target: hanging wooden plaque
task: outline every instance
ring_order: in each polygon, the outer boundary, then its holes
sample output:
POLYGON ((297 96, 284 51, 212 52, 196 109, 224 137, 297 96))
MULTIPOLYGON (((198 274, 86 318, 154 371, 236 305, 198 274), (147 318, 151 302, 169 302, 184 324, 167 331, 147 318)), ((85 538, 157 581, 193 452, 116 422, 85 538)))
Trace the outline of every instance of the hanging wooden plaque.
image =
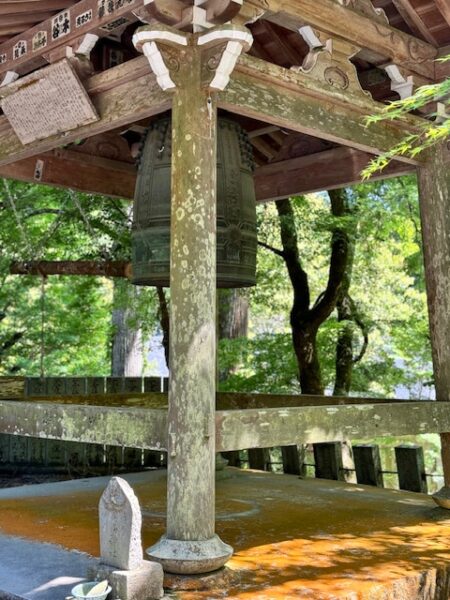
POLYGON ((88 95, 69 61, 65 59, 22 78, 14 83, 0 90, 1 107, 20 141, 24 145, 62 133, 99 120, 99 117, 88 95))

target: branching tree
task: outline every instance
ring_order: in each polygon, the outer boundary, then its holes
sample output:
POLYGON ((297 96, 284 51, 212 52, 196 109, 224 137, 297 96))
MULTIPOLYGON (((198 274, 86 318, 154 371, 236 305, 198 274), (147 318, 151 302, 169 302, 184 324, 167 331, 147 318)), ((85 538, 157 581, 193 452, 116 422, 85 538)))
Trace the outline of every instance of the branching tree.
MULTIPOLYGON (((352 248, 351 232, 348 227, 350 211, 346 190, 334 190, 329 192, 332 219, 331 226, 331 247, 328 280, 325 289, 312 304, 308 276, 301 259, 295 218, 290 199, 276 201, 280 227, 282 250, 275 249, 266 244, 263 245, 283 258, 285 263, 293 289, 293 301, 290 317, 293 345, 298 362, 299 378, 302 393, 323 395, 325 391, 321 373, 320 359, 318 354, 317 335, 320 327, 328 318, 340 302, 342 308, 347 297, 350 283, 352 248)), ((341 370, 347 368, 343 361, 339 360, 336 367, 341 370)))

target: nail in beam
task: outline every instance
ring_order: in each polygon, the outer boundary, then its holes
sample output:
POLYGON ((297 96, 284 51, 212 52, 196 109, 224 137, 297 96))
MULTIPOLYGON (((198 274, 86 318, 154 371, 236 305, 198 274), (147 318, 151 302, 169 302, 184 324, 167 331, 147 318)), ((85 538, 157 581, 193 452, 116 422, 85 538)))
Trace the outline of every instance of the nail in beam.
POLYGON ((146 553, 153 559, 161 562, 166 571, 185 574, 207 572, 220 568, 232 554, 232 548, 215 535, 215 413, 216 367, 216 146, 217 112, 216 99, 210 88, 218 79, 217 74, 201 67, 205 56, 224 54, 231 38, 237 61, 236 44, 242 49, 235 35, 251 39, 247 30, 219 27, 203 35, 185 34, 161 26, 140 28, 134 39, 136 47, 146 54, 161 86, 173 92, 172 113, 172 180, 170 283, 171 291, 170 372, 168 422, 168 461, 167 528, 166 535, 146 553))
MULTIPOLYGON (((450 209, 450 152, 448 143, 442 143, 428 151, 427 160, 424 166, 418 170, 420 206, 426 281, 436 396, 438 401, 450 401, 450 209)), ((450 432, 441 434, 443 468, 446 488, 450 488, 450 432)))

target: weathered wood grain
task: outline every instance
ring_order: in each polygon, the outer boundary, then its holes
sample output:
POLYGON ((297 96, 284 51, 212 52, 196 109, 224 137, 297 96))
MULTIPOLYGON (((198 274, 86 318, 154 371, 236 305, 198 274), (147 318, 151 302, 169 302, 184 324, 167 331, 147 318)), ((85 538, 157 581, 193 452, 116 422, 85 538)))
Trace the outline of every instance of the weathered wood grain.
POLYGON ((260 17, 297 32, 300 26, 309 25, 325 33, 343 38, 362 48, 370 51, 372 57, 377 58, 379 65, 389 60, 427 77, 434 78, 434 70, 435 66, 433 61, 437 54, 437 50, 432 45, 361 13, 357 9, 358 3, 352 3, 353 8, 344 6, 337 0, 268 0, 246 0, 239 18, 250 21, 260 17))
MULTIPOLYGON (((450 150, 446 142, 436 146, 428 153, 426 165, 419 170, 419 199, 421 216, 426 283, 434 377, 437 398, 444 401, 450 401, 450 232, 450 213, 449 209, 450 189, 450 150)), ((450 428, 440 430, 444 433, 441 439, 444 476, 446 485, 450 487, 450 428)))
POLYGON ((21 398, 25 396, 25 377, 0 377, 0 399, 10 399, 21 398))
MULTIPOLYGON (((365 125, 364 117, 375 114, 382 110, 382 105, 363 95, 352 94, 318 81, 304 73, 297 73, 249 56, 242 56, 227 89, 219 95, 219 106, 236 113, 272 124, 348 146, 373 154, 378 154, 387 150, 402 140, 408 131, 413 131, 423 122, 420 118, 409 116, 399 122, 379 122, 376 127, 365 125)), ((398 160, 413 164, 420 164, 417 160, 399 156, 398 160)))
POLYGON ((371 440, 375 437, 402 435, 415 435, 425 433, 440 433, 450 430, 450 402, 399 402, 399 403, 312 407, 235 411, 218 411, 216 417, 216 451, 224 451, 289 445, 296 443, 311 443, 365 439, 371 440))
POLYGON ((62 440, 152 449, 165 449, 167 437, 167 411, 150 409, 89 406, 53 404, 42 402, 32 403, 28 402, 0 401, 0 432, 8 434, 62 440))

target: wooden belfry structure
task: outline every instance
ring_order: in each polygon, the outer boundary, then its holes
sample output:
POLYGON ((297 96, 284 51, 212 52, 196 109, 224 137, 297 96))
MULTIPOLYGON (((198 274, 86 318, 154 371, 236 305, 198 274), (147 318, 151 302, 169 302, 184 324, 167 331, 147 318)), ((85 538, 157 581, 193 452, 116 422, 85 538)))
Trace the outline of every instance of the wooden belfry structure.
POLYGON ((416 87, 450 76, 450 65, 435 60, 450 53, 450 4, 445 0, 121 0, 7 0, 0 8, 0 175, 132 199, 137 176, 132 151, 156 116, 171 110, 172 143, 171 228, 171 367, 168 409, 55 402, 14 401, 13 389, 0 404, 0 432, 6 433, 168 450, 167 535, 148 552, 171 572, 200 574, 223 566, 233 550, 215 535, 214 494, 214 452, 376 436, 441 432, 446 486, 450 484, 450 152, 446 143, 415 159, 400 156, 381 174, 382 178, 418 171, 437 403, 355 402, 329 407, 323 398, 302 406, 301 398, 252 398, 252 408, 228 407, 215 411, 216 145, 218 110, 247 130, 256 163, 254 178, 257 202, 354 184, 371 156, 387 150, 423 124, 421 115, 365 127, 363 117, 380 112, 383 101, 410 95, 416 87))

